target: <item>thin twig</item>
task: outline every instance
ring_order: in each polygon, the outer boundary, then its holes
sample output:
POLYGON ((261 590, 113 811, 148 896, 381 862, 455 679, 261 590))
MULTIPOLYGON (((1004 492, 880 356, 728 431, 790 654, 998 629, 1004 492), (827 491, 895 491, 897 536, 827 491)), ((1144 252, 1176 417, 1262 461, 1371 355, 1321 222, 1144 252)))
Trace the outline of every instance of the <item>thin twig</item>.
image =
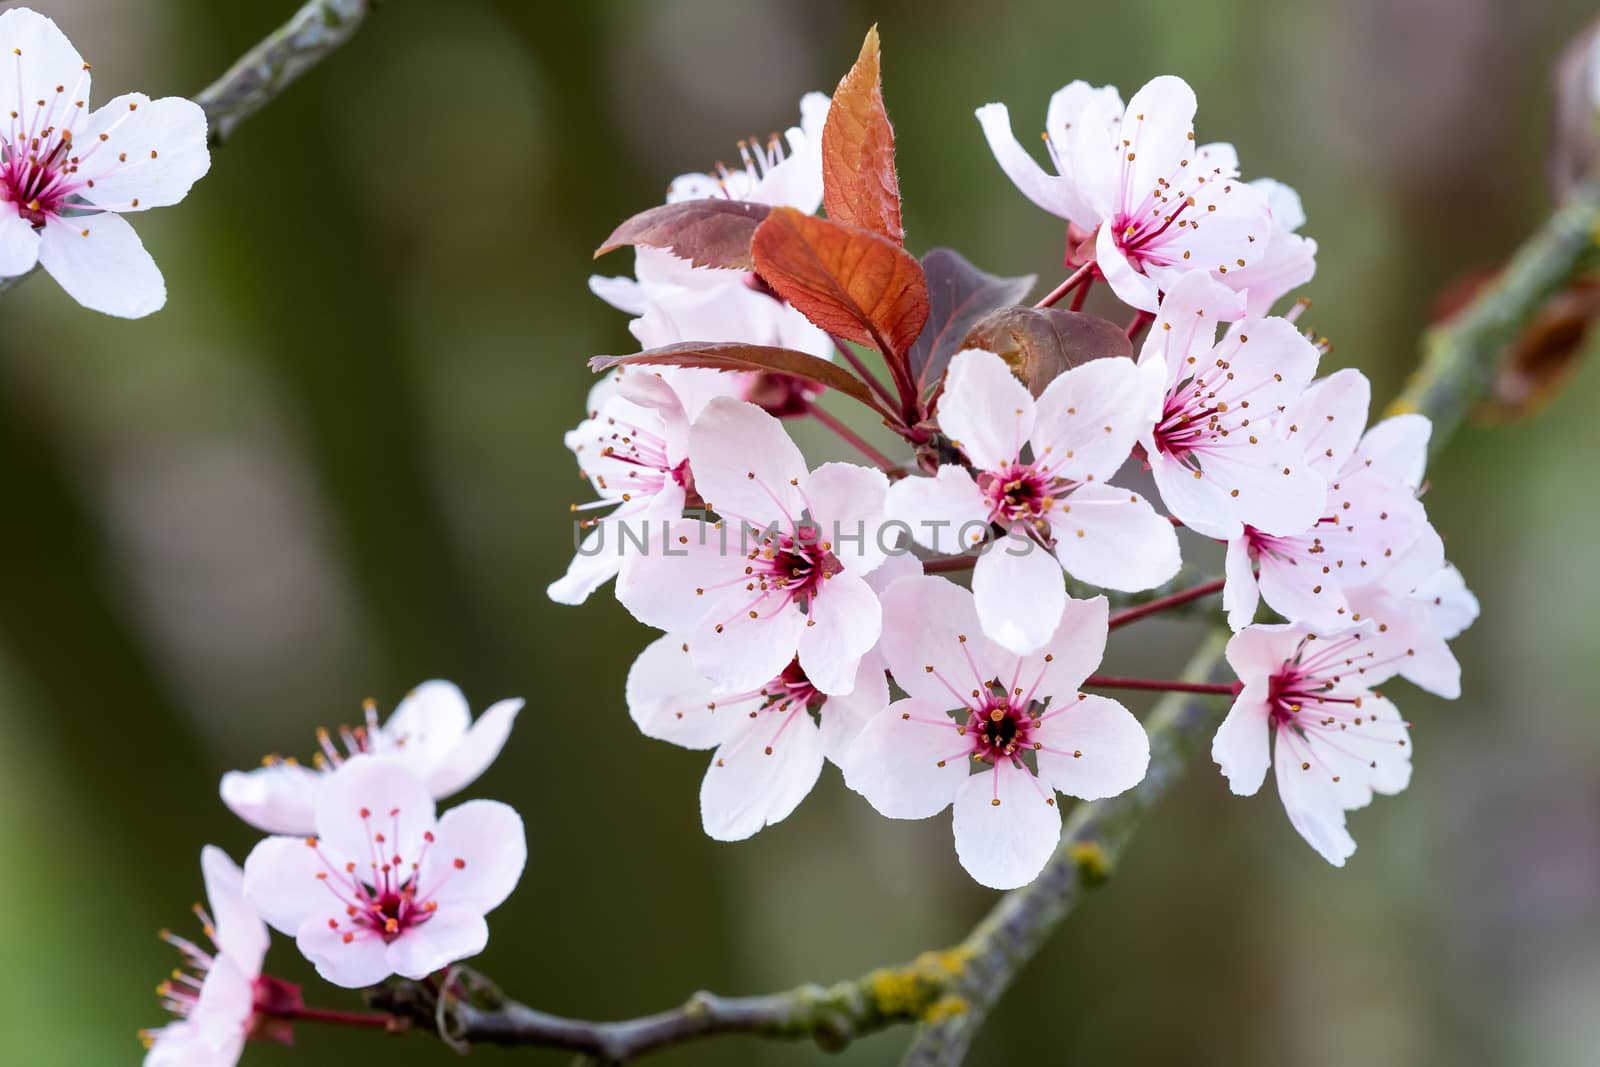
POLYGON ((1219 578, 1180 591, 1153 599, 1143 604, 1128 608, 1110 616, 1107 628, 1114 630, 1150 615, 1169 610, 1223 590, 1226 584, 1226 578, 1219 578))
POLYGON ((1087 284, 1094 276, 1095 265, 1091 262, 1083 265, 1065 280, 1055 289, 1034 305, 1037 308, 1047 308, 1051 307, 1080 284, 1087 284))
POLYGON ((899 465, 869 443, 843 422, 814 402, 807 402, 806 407, 807 412, 844 441, 852 446, 886 473, 893 474, 900 471, 899 465))

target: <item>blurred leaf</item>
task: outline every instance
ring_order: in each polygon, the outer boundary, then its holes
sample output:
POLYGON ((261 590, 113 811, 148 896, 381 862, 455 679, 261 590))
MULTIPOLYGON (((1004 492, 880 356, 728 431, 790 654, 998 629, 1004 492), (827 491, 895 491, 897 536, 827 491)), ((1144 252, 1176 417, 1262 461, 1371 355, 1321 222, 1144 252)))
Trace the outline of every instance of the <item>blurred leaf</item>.
POLYGON ((755 231, 770 210, 769 205, 718 198, 708 198, 661 205, 639 213, 619 225, 595 253, 596 257, 626 245, 641 245, 666 249, 700 267, 754 270, 750 247, 755 231))
POLYGON ((837 222, 870 230, 903 245, 904 238, 898 181, 895 165, 893 132, 882 99, 879 38, 876 25, 868 31, 856 63, 835 90, 822 135, 822 161, 824 184, 824 204, 829 218, 837 222))
POLYGON ((872 232, 802 213, 791 208, 779 207, 758 227, 752 247, 756 268, 765 281, 822 330, 877 349, 890 361, 903 360, 929 316, 929 296, 921 265, 900 246, 872 232))
POLYGON ((1561 391, 1584 355, 1593 322, 1600 313, 1600 277, 1592 275, 1576 281, 1553 296, 1505 353, 1482 412, 1492 419, 1508 420, 1524 417, 1539 410, 1561 391))
POLYGON ((1600 43, 1600 21, 1595 21, 1575 37, 1562 53, 1553 71, 1554 106, 1554 132, 1548 164, 1548 176, 1552 196, 1558 203, 1564 201, 1578 184, 1596 177, 1600 164, 1600 103, 1596 99, 1597 73, 1600 63, 1597 47, 1600 43))
POLYGON ((1061 372, 1092 359, 1111 357, 1132 357, 1132 345, 1124 328, 1095 315, 1053 308, 1007 307, 990 314, 976 324, 961 343, 959 348, 980 348, 999 354, 1036 397, 1061 372))
POLYGON ((981 318, 997 309, 1017 304, 1024 299, 1037 280, 1037 276, 1001 277, 981 271, 952 249, 936 248, 927 253, 921 261, 929 291, 930 311, 928 322, 909 353, 911 372, 923 391, 942 376, 950 358, 961 348, 963 340, 981 318))
POLYGON ((596 372, 623 365, 665 365, 731 371, 774 372, 806 380, 848 395, 877 410, 878 406, 868 388, 862 381, 839 366, 809 354, 783 348, 736 343, 684 342, 629 355, 615 356, 603 355, 592 357, 588 365, 596 372))

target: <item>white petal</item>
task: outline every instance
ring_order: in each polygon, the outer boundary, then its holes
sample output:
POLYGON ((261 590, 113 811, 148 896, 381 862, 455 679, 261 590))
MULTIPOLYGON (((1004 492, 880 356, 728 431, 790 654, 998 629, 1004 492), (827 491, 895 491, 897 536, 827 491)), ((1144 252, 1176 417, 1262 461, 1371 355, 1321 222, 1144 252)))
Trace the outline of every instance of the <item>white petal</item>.
POLYGON ((547 586, 547 595, 553 602, 570 606, 581 605, 599 588, 619 573, 623 558, 615 551, 615 542, 618 535, 613 524, 603 521, 586 534, 580 547, 575 553, 564 575, 547 586))
POLYGON ((1170 179, 1180 168, 1180 162, 1194 152, 1193 125, 1197 102, 1193 90, 1182 78, 1164 74, 1149 81, 1130 98, 1123 116, 1121 140, 1128 142, 1129 165, 1124 172, 1124 195, 1128 203, 1136 204, 1164 179, 1170 179))
POLYGON ((886 509, 889 520, 908 525, 916 543, 931 550, 945 554, 958 554, 982 542, 988 532, 987 507, 982 493, 968 471, 957 465, 942 465, 933 477, 907 477, 893 484, 888 491, 886 509))
POLYGON ((1305 768, 1286 740, 1289 731, 1279 730, 1275 763, 1279 794, 1292 825, 1309 844, 1332 865, 1342 867, 1357 846, 1345 827, 1345 811, 1338 798, 1335 785, 1324 775, 1305 768))
POLYGON ((67 37, 50 18, 24 7, 15 7, 0 14, 0 115, 18 114, 20 129, 37 131, 52 123, 36 121, 40 114, 39 99, 46 101, 43 111, 53 116, 54 125, 62 125, 61 118, 66 115, 68 126, 79 121, 80 110, 75 105, 77 100, 88 101, 91 82, 88 67, 67 37))
POLYGON ((1431 622, 1441 637, 1447 640, 1455 638, 1475 621, 1480 612, 1479 601, 1467 587, 1463 576, 1457 568, 1448 564, 1433 577, 1419 586, 1413 593, 1428 609, 1431 622))
POLYGON ((645 549, 639 550, 632 541, 617 545, 624 553, 616 587, 617 599, 641 622, 660 629, 686 631, 693 629, 719 602, 720 594, 743 573, 744 555, 757 544, 735 524, 716 525, 696 520, 682 520, 667 524, 649 523, 645 549))
POLYGON ((1161 304, 1160 287, 1155 280, 1135 268, 1121 248, 1116 243, 1115 236, 1108 225, 1101 225, 1096 237, 1095 263, 1118 299, 1137 309, 1154 313, 1161 304))
POLYGON ((1015 378, 1000 356, 982 350, 966 349, 952 357, 937 410, 940 427, 980 470, 1001 470, 1015 460, 1033 430, 1036 404, 1025 386, 1015 378))
POLYGON ((1271 761, 1269 750, 1269 712, 1265 682, 1248 684, 1237 697, 1213 738, 1211 755, 1236 795, 1252 795, 1259 790, 1271 761))
POLYGON ((745 720, 717 750, 703 780, 700 793, 703 826, 707 835, 717 840, 732 841, 747 839, 765 826, 784 820, 810 792, 820 775, 824 761, 822 740, 817 726, 806 709, 795 707, 786 712, 768 712, 745 720))
POLYGON ((1142 782, 1149 763, 1150 752, 1147 734, 1136 718, 1119 702, 1098 695, 1065 701, 1061 708, 1048 710, 1033 735, 1047 747, 1036 752, 1040 774, 1059 792, 1088 801, 1115 796, 1142 782))
POLYGON ((1061 565, 1052 553, 1028 538, 1014 533, 991 545, 977 560, 972 577, 972 593, 984 633, 994 642, 1013 653, 1024 654, 1040 649, 1057 629, 1066 600, 1065 583, 1061 565))
POLYGON ((634 278, 609 276, 591 275, 588 284, 592 293, 614 308, 634 316, 642 315, 646 311, 647 301, 644 288, 634 278))
POLYGON ((247 975, 237 959, 223 952, 216 956, 206 974, 191 1018, 209 1038, 214 1047, 220 1049, 229 1047, 236 1041, 243 1041, 251 1024, 254 1011, 254 983, 259 974, 259 969, 247 975))
POLYGON ((947 807, 968 775, 967 756, 970 747, 957 732, 957 724, 943 712, 949 701, 934 703, 913 698, 893 703, 868 722, 857 738, 843 769, 847 785, 864 797, 882 815, 903 820, 927 818, 947 807))
POLYGON ((822 589, 812 598, 804 627, 799 631, 798 652, 800 664, 813 685, 823 693, 834 694, 848 693, 854 685, 861 658, 877 644, 881 633, 882 615, 877 594, 860 575, 847 569, 824 581, 822 589))
POLYGON ((709 402, 690 430, 690 461, 697 489, 712 508, 725 517, 749 522, 758 527, 782 518, 798 519, 804 506, 797 487, 808 475, 803 457, 778 420, 753 404, 721 398, 709 402))
POLYGON ((27 273, 38 263, 40 235, 31 222, 16 213, 15 204, 9 201, 0 204, 0 277, 13 277, 27 273))
POLYGON ((1226 582, 1223 593, 1223 604, 1230 628, 1238 633, 1253 621, 1259 605, 1260 592, 1249 549, 1248 538, 1241 536, 1229 541, 1225 559, 1225 574, 1226 582))
POLYGON ((1004 891, 1027 884, 1038 875, 1061 839, 1061 815, 1050 786, 1038 782, 1028 769, 1007 765, 967 777, 954 799, 953 825, 956 850, 962 865, 979 884, 1004 891))
POLYGON ((195 102, 175 96, 152 100, 139 92, 116 97, 95 111, 76 140, 86 147, 74 178, 85 183, 80 192, 89 202, 120 212, 172 205, 181 201, 210 167, 205 113, 195 102))
POLYGON ((1310 385, 1277 422, 1280 432, 1304 451, 1309 463, 1331 481, 1344 466, 1356 448, 1366 424, 1371 392, 1369 380, 1358 369, 1344 368, 1310 385))
POLYGON ((1056 630, 1037 651, 1018 659, 1015 671, 1019 686, 1039 701, 1051 697, 1059 707, 1064 701, 1077 699, 1079 685, 1100 665, 1107 644, 1109 611, 1107 600, 1103 595, 1085 599, 1067 598, 1056 630))
POLYGON ((1236 676, 1245 686, 1265 685, 1267 678, 1292 657, 1299 642, 1308 632, 1305 627, 1293 625, 1253 624, 1236 633, 1230 640, 1225 651, 1225 657, 1236 676))
POLYGON ((395 974, 415 980, 422 980, 452 963, 479 955, 487 945, 488 927, 482 915, 440 912, 422 926, 410 928, 403 935, 387 946, 385 961, 387 968, 395 974))
POLYGON ((87 308, 118 317, 141 318, 158 310, 166 303, 166 289, 162 275, 131 226, 117 214, 109 212, 96 215, 66 219, 52 217, 44 228, 39 249, 39 262, 71 297, 87 308))
POLYGON ((1120 142, 1120 129, 1125 113, 1120 96, 1113 86, 1090 92, 1081 102, 1074 123, 1068 130, 1058 131, 1053 125, 1050 131, 1052 139, 1060 134, 1063 144, 1056 149, 1072 174, 1076 187, 1089 208, 1092 218, 1075 220, 1086 230, 1115 214, 1121 207, 1123 152, 1120 142))
POLYGON ((1245 302, 1241 295, 1222 285, 1204 271, 1193 271, 1180 278, 1167 293, 1138 358, 1140 367, 1157 365, 1164 369, 1168 387, 1193 374, 1196 365, 1210 365, 1212 361, 1199 362, 1207 357, 1215 342, 1217 326, 1221 323, 1236 320, 1244 313, 1245 302))
POLYGON ((465 737, 433 768, 427 779, 427 786, 437 800, 453 795, 477 780, 499 755, 524 704, 521 698, 499 701, 490 707, 475 721, 465 737))
POLYGON ((459 688, 449 681, 431 680, 422 683, 409 692, 379 731, 377 752, 397 753, 420 768, 430 768, 462 741, 471 722, 470 708, 459 688))
POLYGON ((202 850, 201 863, 209 908, 215 927, 214 940, 220 951, 230 957, 245 975, 252 980, 259 975, 269 941, 268 931, 254 909, 245 900, 243 871, 227 854, 217 847, 208 845, 202 850))
POLYGON ((1421 414, 1406 414, 1391 417, 1376 424, 1365 434, 1357 450, 1356 459, 1387 478, 1415 490, 1421 486, 1426 465, 1428 444, 1431 434, 1431 421, 1421 414))
POLYGON ((876 567, 894 546, 883 542, 882 531, 885 504, 890 482, 882 471, 854 464, 834 462, 821 465, 802 483, 807 509, 820 531, 818 537, 831 543, 831 552, 851 570, 864 574, 876 567))
POLYGON ((963 699, 938 679, 959 666, 963 671, 955 677, 956 684, 966 686, 964 651, 972 654, 981 669, 998 669, 1000 664, 991 662, 971 592, 944 578, 930 575, 900 579, 888 588, 882 597, 883 631, 880 649, 898 685, 913 697, 945 709, 961 706, 963 699))
POLYGON ((1012 129, 1007 107, 1000 103, 991 103, 977 109, 976 115, 989 146, 1001 168, 1023 194, 1038 207, 1050 213, 1064 218, 1083 214, 1083 209, 1069 180, 1058 175, 1048 174, 1018 141, 1012 129))
MULTIPOLYGON (((779 674, 794 658, 806 627, 807 617, 794 602, 781 604, 778 594, 769 595, 747 607, 743 601, 736 600, 732 612, 708 614, 689 634, 690 651, 695 666, 725 691, 741 691, 759 688, 779 674), (750 611, 758 612, 756 618, 750 618, 750 611)), ((750 597, 740 588, 741 597, 750 597)))
POLYGON ((344 941, 345 931, 336 928, 323 918, 316 917, 306 920, 295 934, 298 949, 313 963, 319 976, 331 984, 342 988, 359 989, 374 985, 393 974, 387 958, 388 947, 379 935, 363 930, 355 933, 349 942, 344 941))
POLYGON ((1289 293, 1311 281, 1315 275, 1318 246, 1315 240, 1290 232, 1275 224, 1272 228, 1264 251, 1245 267, 1231 270, 1227 276, 1228 285, 1246 295, 1248 315, 1267 316, 1275 304, 1289 293))
POLYGON ((1072 576, 1090 584, 1122 591, 1136 591, 1155 587, 1175 577, 1181 565, 1180 549, 1175 530, 1169 520, 1157 513, 1149 502, 1136 493, 1106 484, 1084 484, 1075 489, 1058 504, 1058 514, 1052 514, 1052 531, 1056 539, 1055 555, 1072 576))
POLYGON ((1032 437, 1034 459, 1056 475, 1078 481, 1108 480, 1125 463, 1134 444, 1151 431, 1162 404, 1162 393, 1152 378, 1143 374, 1130 358, 1099 358, 1067 370, 1052 381, 1038 400, 1036 422, 1032 437))
POLYGON ((413 772, 401 765, 373 755, 360 755, 347 760, 325 781, 316 798, 317 835, 325 851, 335 862, 369 857, 374 834, 381 833, 399 845, 410 847, 435 827, 435 804, 425 785, 413 772))
POLYGON ((270 834, 309 835, 315 831, 314 799, 323 779, 322 775, 298 764, 278 761, 247 772, 232 771, 225 774, 220 785, 221 800, 234 814, 256 828, 270 834))
POLYGON ((714 697, 715 685, 694 667, 684 636, 667 634, 648 645, 629 669, 625 690, 629 714, 644 735, 692 749, 715 748, 737 726, 748 705, 759 706, 760 699, 732 702, 726 705, 714 697))
POLYGON ((825 756, 842 768, 855 741, 865 726, 889 705, 890 699, 885 663, 875 651, 862 658, 853 687, 848 694, 828 697, 819 712, 822 749, 825 756))
POLYGON ((305 837, 274 836, 260 841, 247 857, 244 867, 243 890, 247 902, 265 922, 282 933, 294 936, 303 924, 312 921, 325 922, 330 917, 343 913, 343 904, 319 875, 329 875, 327 866, 305 837))
POLYGON ((1289 232, 1298 231, 1305 223, 1306 217, 1300 196, 1293 187, 1271 178, 1254 179, 1250 184, 1259 190, 1266 196, 1268 207, 1276 224, 1289 232))
POLYGON ((481 916, 502 904, 515 888, 526 865, 527 849, 524 825, 516 811, 504 803, 488 800, 472 800, 452 808, 439 820, 433 841, 422 861, 418 880, 422 892, 439 903, 438 916, 457 911, 481 916))

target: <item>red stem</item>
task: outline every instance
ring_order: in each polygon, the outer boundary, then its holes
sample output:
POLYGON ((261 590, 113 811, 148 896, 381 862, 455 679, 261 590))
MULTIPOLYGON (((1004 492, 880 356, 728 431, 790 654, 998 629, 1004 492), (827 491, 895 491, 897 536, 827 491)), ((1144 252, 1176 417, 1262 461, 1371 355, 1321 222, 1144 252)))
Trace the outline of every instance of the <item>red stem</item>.
POLYGON ((1132 341, 1136 341, 1139 335, 1155 320, 1155 316, 1147 311, 1138 310, 1126 328, 1127 337, 1132 341))
POLYGON ((1226 583, 1226 578, 1221 578, 1152 600, 1144 604, 1126 609, 1110 616, 1108 627, 1113 630, 1153 614, 1186 604, 1194 600, 1222 591, 1226 583))
POLYGON ((925 572, 930 574, 939 573, 960 572, 973 568, 978 558, 975 554, 974 555, 956 556, 926 561, 923 564, 925 572))
POLYGON ((1052 306, 1078 286, 1092 279, 1095 266, 1092 261, 1082 266, 1053 291, 1038 302, 1034 307, 1041 308, 1047 308, 1052 306))
POLYGON ((834 337, 835 348, 857 374, 889 407, 890 412, 898 409, 896 398, 889 391, 844 342, 834 337))
POLYGON ((1095 687, 1170 692, 1180 692, 1213 695, 1235 696, 1239 690, 1237 683, 1208 683, 1149 679, 1103 675, 1092 675, 1081 684, 1086 687, 1095 687))
POLYGON ((322 1009, 302 1007, 289 1012, 273 1013, 273 1017, 298 1022, 316 1022, 335 1025, 369 1028, 388 1028, 396 1021, 396 1017, 386 1013, 374 1012, 345 1011, 332 1009, 322 1009))
POLYGON ((1080 286, 1074 296, 1069 309, 1074 312, 1080 312, 1093 285, 1093 277, 1092 276, 1080 286))
POLYGON ((807 402, 808 413, 846 442, 854 447, 888 474, 899 470, 899 466, 883 453, 875 448, 838 419, 813 402, 807 402))

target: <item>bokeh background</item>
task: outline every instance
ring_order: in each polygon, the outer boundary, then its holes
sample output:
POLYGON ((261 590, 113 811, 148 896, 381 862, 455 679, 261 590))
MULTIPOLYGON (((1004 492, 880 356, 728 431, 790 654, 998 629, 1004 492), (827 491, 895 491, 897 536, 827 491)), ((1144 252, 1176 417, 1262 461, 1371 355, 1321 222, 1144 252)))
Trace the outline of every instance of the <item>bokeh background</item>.
MULTIPOLYGON (((1060 278, 1061 230, 1013 191, 986 151, 971 110, 1004 99, 1023 132, 1041 123, 1048 93, 1073 77, 1134 87, 1158 72, 1182 73, 1200 94, 1200 137, 1236 141, 1248 171, 1298 185, 1322 250, 1309 321, 1389 396, 1410 365, 1434 295, 1459 274, 1493 266, 1545 215, 1550 64, 1593 11, 1583 0, 1369 0, 975 4, 927 0, 545 4, 497 0, 389 0, 352 45, 244 128, 185 204, 138 220, 171 286, 166 310, 131 325, 82 311, 39 276, 0 301, 0 892, 0 1061, 34 1066, 137 1063, 135 1028, 162 1020, 151 990, 174 961, 157 928, 187 929, 205 841, 243 858, 255 837, 215 800, 219 774, 271 752, 310 754, 314 726, 355 720, 366 695, 387 706, 428 676, 457 679, 477 707, 513 694, 530 701, 506 753, 474 792, 515 803, 529 821, 531 865, 479 964, 519 997, 548 1010, 609 1018, 659 1009, 701 986, 744 993, 845 976, 958 939, 993 901, 958 869, 946 819, 894 824, 876 816, 830 771, 799 813, 741 846, 702 836, 695 797, 705 758, 639 737, 621 702, 623 672, 648 635, 606 595, 575 611, 545 600, 570 551, 568 502, 585 497, 560 437, 582 412, 588 354, 630 350, 624 317, 589 296, 590 252, 618 219, 658 201, 671 175, 733 157, 735 139, 791 125, 803 90, 832 89, 872 21, 881 24, 912 248, 952 244, 989 270, 1060 278)), ((1418 741, 1412 788, 1352 817, 1361 848, 1345 871, 1332 870, 1295 837, 1272 793, 1240 801, 1203 759, 1141 834, 1114 882, 1067 922, 985 1029, 972 1063, 1501 1064, 1600 1062, 1600 722, 1595 698, 1600 365, 1588 365, 1537 421, 1466 430, 1432 471, 1428 507, 1484 603, 1484 618, 1459 643, 1467 696, 1451 706, 1396 685, 1418 741)), ((193 93, 292 11, 294 0, 38 0, 95 64, 97 92, 193 93)), ((446 1063, 436 1042, 305 1028, 298 1051, 252 1046, 247 1064, 446 1063)), ((1188 631, 1153 622, 1115 640, 1112 670, 1171 671, 1182 661, 1188 631)), ((730 1039, 662 1055, 661 1064, 805 1064, 817 1050, 730 1039)), ((893 1063, 909 1033, 899 1029, 852 1047, 841 1064, 893 1063)), ((268 964, 289 978, 310 977, 289 944, 278 942, 268 964)), ((568 1063, 570 1056, 483 1050, 483 1062, 568 1063)), ((317 1003, 354 1007, 354 996, 312 986, 317 1003)), ((818 457, 838 454, 803 428, 818 457)))

